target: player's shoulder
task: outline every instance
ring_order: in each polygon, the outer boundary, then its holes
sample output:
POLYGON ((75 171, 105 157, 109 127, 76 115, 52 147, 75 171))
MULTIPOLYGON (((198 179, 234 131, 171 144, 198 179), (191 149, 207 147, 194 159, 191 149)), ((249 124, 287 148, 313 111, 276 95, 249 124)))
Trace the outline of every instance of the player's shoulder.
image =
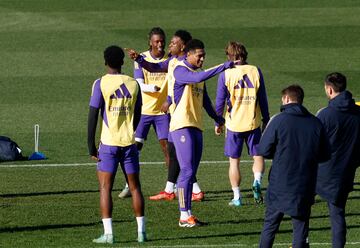
POLYGON ((141 55, 145 58, 148 58, 150 56, 150 52, 148 49, 147 51, 143 51, 143 52, 139 54, 141 55))
POLYGON ((130 76, 125 74, 121 74, 122 80, 125 82, 129 82, 133 83, 133 82, 137 83, 137 81, 135 80, 136 79, 130 76))
POLYGON ((324 107, 318 110, 316 114, 315 114, 317 118, 318 118, 322 119, 327 118, 333 115, 334 115, 334 109, 333 109, 328 106, 324 107))

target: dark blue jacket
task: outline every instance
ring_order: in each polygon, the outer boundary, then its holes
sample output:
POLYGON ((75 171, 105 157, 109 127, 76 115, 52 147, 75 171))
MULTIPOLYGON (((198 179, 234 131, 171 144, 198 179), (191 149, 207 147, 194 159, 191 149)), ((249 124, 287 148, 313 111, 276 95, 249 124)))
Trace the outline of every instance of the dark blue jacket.
POLYGON ((347 91, 344 91, 330 101, 328 106, 318 112, 317 116, 323 124, 329 137, 331 149, 331 159, 328 161, 319 165, 317 187, 316 192, 323 198, 335 204, 341 204, 347 194, 353 189, 353 185, 356 169, 360 164, 360 107, 356 105, 352 97, 351 93, 347 91))
POLYGON ((317 118, 308 112, 301 104, 292 103, 281 106, 281 112, 272 118, 264 132, 260 142, 260 154, 269 159, 273 159, 271 168, 269 174, 269 183, 266 194, 266 204, 279 211, 291 216, 309 216, 311 206, 314 202, 317 172, 319 162, 328 160, 330 155, 328 139, 322 124, 317 118))

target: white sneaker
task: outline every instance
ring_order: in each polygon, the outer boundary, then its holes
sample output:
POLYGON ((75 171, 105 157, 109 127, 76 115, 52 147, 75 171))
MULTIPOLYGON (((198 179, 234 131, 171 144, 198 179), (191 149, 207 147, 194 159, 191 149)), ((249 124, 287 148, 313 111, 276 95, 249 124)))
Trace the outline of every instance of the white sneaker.
POLYGON ((118 197, 122 199, 125 198, 126 198, 131 196, 131 193, 128 187, 126 187, 119 193, 118 197))
POLYGON ((93 240, 94 243, 100 243, 104 244, 108 243, 109 244, 113 244, 115 242, 114 238, 112 234, 104 234, 102 235, 98 238, 93 240))

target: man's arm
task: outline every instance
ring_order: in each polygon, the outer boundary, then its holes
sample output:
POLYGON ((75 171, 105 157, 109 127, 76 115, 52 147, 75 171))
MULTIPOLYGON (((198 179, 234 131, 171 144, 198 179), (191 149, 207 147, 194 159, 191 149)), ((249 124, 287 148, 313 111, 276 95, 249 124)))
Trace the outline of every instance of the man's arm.
POLYGON ((93 157, 95 160, 97 157, 97 151, 95 143, 96 128, 100 109, 104 106, 104 101, 102 93, 100 87, 101 79, 98 79, 93 83, 92 92, 89 105, 88 126, 88 145, 89 155, 93 157))
POLYGON ((141 115, 142 102, 141 91, 139 90, 137 95, 137 99, 135 105, 134 113, 133 126, 133 130, 137 130, 136 129, 140 121, 141 115))
POLYGON ((228 97, 229 93, 225 84, 225 74, 223 71, 219 76, 218 80, 216 98, 216 103, 215 108, 217 115, 223 116, 224 106, 225 108, 225 102, 228 97))
POLYGON ((208 79, 220 73, 225 70, 234 66, 234 62, 232 61, 228 61, 224 63, 215 67, 202 71, 195 72, 183 66, 177 66, 174 71, 174 76, 176 80, 177 83, 182 84, 192 84, 199 83, 208 79))
POLYGON ((89 107, 88 122, 88 147, 89 155, 92 156, 97 157, 97 149, 95 143, 96 128, 98 120, 99 110, 100 109, 91 106, 89 107))
POLYGON ((159 87, 153 84, 145 84, 144 81, 144 77, 143 68, 136 62, 134 62, 134 77, 138 83, 140 87, 142 92, 149 92, 153 93, 159 91, 160 89, 159 87))
POLYGON ((221 116, 223 115, 217 115, 217 114, 214 109, 210 98, 208 95, 205 84, 204 86, 203 101, 203 106, 205 109, 208 115, 215 121, 218 126, 222 126, 225 122, 225 119, 221 116))
POLYGON ((262 116, 263 127, 262 129, 264 130, 270 118, 269 114, 268 103, 265 85, 264 79, 262 73, 260 69, 258 67, 258 71, 260 76, 260 85, 259 89, 257 93, 257 97, 259 100, 259 104, 262 116))
POLYGON ((331 148, 328 136, 325 130, 324 126, 322 126, 320 134, 320 140, 319 151, 318 162, 320 163, 328 161, 331 157, 331 148))
POLYGON ((157 63, 153 63, 146 61, 142 55, 139 55, 136 59, 135 61, 142 67, 151 72, 167 72, 168 70, 169 61, 170 61, 172 57, 170 57, 164 61, 157 63))
POLYGON ((259 145, 259 155, 261 155, 266 158, 271 159, 273 159, 276 150, 277 140, 276 133, 276 129, 278 124, 276 120, 274 122, 274 116, 269 122, 267 126, 262 135, 259 145))

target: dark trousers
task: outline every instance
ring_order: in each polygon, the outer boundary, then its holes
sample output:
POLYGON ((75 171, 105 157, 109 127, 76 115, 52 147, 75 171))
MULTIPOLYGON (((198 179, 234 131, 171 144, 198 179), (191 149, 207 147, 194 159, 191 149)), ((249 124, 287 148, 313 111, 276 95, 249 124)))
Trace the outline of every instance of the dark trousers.
POLYGON ((345 246, 346 240, 346 235, 347 231, 346 229, 345 212, 345 208, 347 197, 346 195, 346 199, 342 200, 341 203, 334 204, 329 202, 328 203, 329 212, 331 224, 332 238, 332 247, 335 248, 342 248, 345 246))
MULTIPOLYGON (((262 248, 269 248, 273 246, 274 241, 276 232, 278 231, 279 227, 284 215, 284 213, 278 211, 270 207, 267 207, 265 217, 263 229, 261 235, 259 247, 262 248)), ((309 216, 305 217, 297 217, 291 216, 292 220, 293 228, 293 235, 292 248, 308 248, 309 246, 308 240, 309 226, 309 216)))

